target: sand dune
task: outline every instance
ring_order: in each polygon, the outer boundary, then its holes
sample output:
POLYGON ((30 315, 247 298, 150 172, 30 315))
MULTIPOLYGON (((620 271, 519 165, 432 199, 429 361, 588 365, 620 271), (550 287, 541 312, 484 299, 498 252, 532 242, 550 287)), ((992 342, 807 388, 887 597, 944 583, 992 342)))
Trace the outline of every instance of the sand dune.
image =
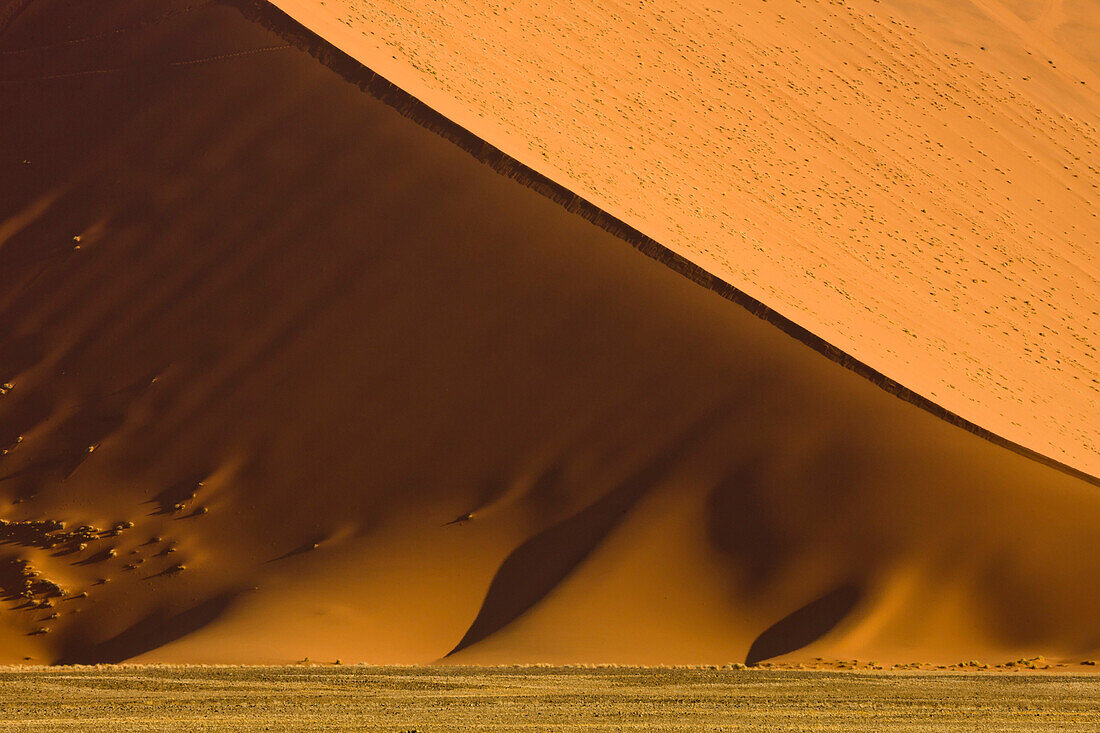
POLYGON ((1100 576, 1100 492, 1095 485, 992 444, 890 394, 545 197, 492 170, 224 3, 109 1, 92 5, 38 0, 16 14, 1 35, 0 236, 0 514, 0 655, 6 661, 289 661, 302 658, 381 662, 726 662, 775 657, 856 656, 892 661, 1091 655, 1100 649, 1095 593, 1100 576))
POLYGON ((1010 440, 1095 475, 1100 474, 1100 330, 1097 189, 1100 184, 1100 5, 1090 0, 849 0, 842 2, 767 0, 731 3, 584 0, 567 5, 533 1, 463 0, 424 7, 401 0, 275 0, 275 4, 391 81, 486 140, 916 393, 1010 440))

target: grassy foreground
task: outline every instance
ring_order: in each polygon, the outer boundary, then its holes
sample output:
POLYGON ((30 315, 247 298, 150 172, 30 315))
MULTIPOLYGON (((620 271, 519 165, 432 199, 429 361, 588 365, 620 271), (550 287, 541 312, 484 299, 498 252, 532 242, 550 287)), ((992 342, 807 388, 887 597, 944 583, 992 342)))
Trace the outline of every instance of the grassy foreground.
POLYGON ((322 667, 214 667, 106 666, 0 669, 0 730, 175 730, 200 731, 289 730, 424 731, 553 729, 558 730, 709 730, 1100 731, 1100 676, 1061 674, 880 673, 660 668, 495 668, 330 666, 322 667))

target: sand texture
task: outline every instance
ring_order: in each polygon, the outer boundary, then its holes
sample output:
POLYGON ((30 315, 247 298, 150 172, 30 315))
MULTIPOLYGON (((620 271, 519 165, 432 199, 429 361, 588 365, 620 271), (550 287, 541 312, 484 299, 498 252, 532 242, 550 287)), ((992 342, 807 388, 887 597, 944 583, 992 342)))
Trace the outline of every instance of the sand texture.
POLYGON ((1100 212, 1100 3, 1090 0, 753 0, 742 2, 582 0, 565 4, 536 0, 463 0, 428 4, 391 0, 275 0, 276 5, 434 109, 859 360, 961 417, 1092 475, 1100 474, 1100 212))
POLYGON ((127 667, 115 668, 0 670, 0 726, 9 731, 120 728, 129 731, 505 731, 528 730, 581 731, 876 731, 909 732, 966 731, 1006 733, 1044 731, 1087 733, 1100 727, 1100 682, 1096 676, 1016 677, 924 674, 870 675, 688 669, 270 667, 127 667))
MULTIPOLYGON (((1001 661, 1040 654, 1077 663, 1100 652, 1100 491, 1096 485, 999 447, 891 394, 532 189, 510 179, 329 68, 339 56, 313 48, 320 61, 251 13, 224 3, 36 0, 10 15, 0 37, 0 558, 0 659, 17 663, 151 661, 285 663, 304 658, 351 661, 720 663, 828 656, 898 662, 1001 661)), ((1065 401, 1062 425, 1089 407, 1082 398, 1065 401)), ((913 294, 916 288, 875 287, 874 297, 913 294)), ((1043 226, 1072 225, 1071 210, 1043 226)))

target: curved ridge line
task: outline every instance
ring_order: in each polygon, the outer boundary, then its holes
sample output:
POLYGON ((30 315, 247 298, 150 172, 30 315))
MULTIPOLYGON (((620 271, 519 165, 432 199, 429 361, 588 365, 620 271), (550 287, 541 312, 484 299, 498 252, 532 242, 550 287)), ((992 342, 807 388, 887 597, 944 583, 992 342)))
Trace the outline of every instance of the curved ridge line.
POLYGON ((988 430, 919 394, 845 352, 788 318, 558 183, 515 159, 397 86, 306 27, 267 0, 218 0, 221 4, 235 8, 248 19, 263 26, 300 50, 308 53, 332 71, 425 128, 450 141, 498 173, 521 183, 629 244, 635 249, 701 286, 736 304, 837 364, 854 372, 890 394, 992 443, 1046 466, 1100 488, 1100 478, 988 430))

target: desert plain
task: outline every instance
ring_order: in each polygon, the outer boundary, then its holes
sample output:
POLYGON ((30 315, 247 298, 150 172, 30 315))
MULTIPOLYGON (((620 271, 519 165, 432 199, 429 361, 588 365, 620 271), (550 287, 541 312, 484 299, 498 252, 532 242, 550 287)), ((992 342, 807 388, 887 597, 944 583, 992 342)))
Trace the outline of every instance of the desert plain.
POLYGON ((526 730, 655 731, 866 731, 1094 731, 1100 723, 1100 688, 1094 678, 1069 674, 1008 676, 965 673, 844 673, 684 668, 574 667, 371 667, 367 666, 251 667, 123 666, 0 670, 0 726, 9 731, 120 728, 130 731, 445 731, 526 730))

